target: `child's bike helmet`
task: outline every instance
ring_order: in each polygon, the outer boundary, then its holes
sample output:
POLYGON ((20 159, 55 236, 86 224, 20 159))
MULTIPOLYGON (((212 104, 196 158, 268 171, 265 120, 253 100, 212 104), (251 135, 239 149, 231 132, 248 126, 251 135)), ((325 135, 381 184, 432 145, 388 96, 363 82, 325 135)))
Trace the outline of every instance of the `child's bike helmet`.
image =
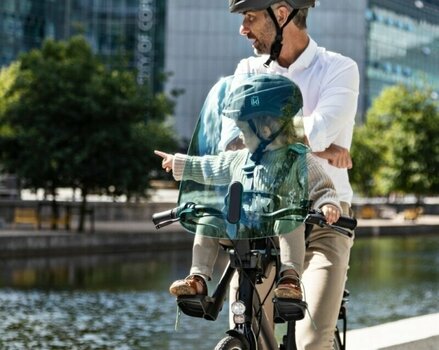
POLYGON ((303 101, 301 92, 297 85, 289 79, 281 75, 264 73, 262 74, 249 75, 241 79, 231 90, 224 103, 223 115, 234 120, 247 121, 259 116, 266 116, 277 117, 286 116, 284 113, 287 106, 289 116, 294 117, 303 106, 303 101))
POLYGON ((266 147, 281 133, 283 129, 303 107, 303 101, 301 92, 297 85, 292 81, 284 76, 264 73, 266 74, 262 74, 250 75, 239 79, 237 83, 226 98, 222 112, 223 115, 236 121, 247 121, 251 129, 260 141, 258 148, 253 154, 252 159, 258 164, 266 147), (265 117, 280 118, 280 123, 281 127, 267 139, 263 138, 259 133, 253 120, 258 117, 265 117))

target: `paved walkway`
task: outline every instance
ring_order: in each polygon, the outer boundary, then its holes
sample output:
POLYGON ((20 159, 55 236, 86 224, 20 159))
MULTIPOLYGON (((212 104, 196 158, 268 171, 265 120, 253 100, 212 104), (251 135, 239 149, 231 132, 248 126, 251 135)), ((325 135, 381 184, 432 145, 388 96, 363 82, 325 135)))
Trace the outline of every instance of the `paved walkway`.
POLYGON ((439 350, 439 313, 438 313, 396 321, 376 326, 349 331, 347 333, 347 349, 352 350, 439 350))

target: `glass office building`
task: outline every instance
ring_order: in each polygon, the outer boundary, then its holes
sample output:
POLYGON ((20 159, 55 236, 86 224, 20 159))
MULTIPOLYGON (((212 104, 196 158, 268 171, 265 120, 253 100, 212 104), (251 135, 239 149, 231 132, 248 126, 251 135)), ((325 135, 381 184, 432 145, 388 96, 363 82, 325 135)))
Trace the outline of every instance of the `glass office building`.
POLYGON ((119 68, 136 69, 139 84, 151 79, 154 89, 161 89, 160 74, 163 70, 164 60, 164 21, 166 0, 1 0, 0 5, 0 66, 8 64, 21 53, 40 46, 46 37, 58 40, 66 39, 77 34, 83 34, 96 52, 103 60, 108 65, 119 68))
POLYGON ((401 83, 422 88, 430 86, 433 90, 432 98, 438 98, 439 88, 439 1, 411 1, 393 0, 381 1, 375 0, 370 2, 369 6, 365 14, 368 28, 366 86, 367 104, 371 103, 372 99, 378 95, 384 86, 401 83))
POLYGON ((309 33, 320 45, 325 47, 329 50, 339 52, 352 58, 357 62, 360 72, 360 91, 357 121, 362 121, 368 108, 384 87, 401 83, 423 88, 427 86, 433 89, 432 98, 437 98, 439 91, 439 1, 435 0, 424 1, 418 0, 357 0, 353 1, 339 0, 318 1, 315 9, 310 10, 309 21, 309 33))

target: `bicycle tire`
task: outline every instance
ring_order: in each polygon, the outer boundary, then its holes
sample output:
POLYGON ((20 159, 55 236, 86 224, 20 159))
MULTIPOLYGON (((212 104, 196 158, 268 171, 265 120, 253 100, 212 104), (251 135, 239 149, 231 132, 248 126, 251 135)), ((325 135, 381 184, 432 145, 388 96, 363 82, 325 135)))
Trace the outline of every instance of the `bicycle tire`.
POLYGON ((220 340, 220 341, 216 346, 214 350, 249 350, 249 346, 240 339, 236 337, 232 336, 227 336, 220 340))

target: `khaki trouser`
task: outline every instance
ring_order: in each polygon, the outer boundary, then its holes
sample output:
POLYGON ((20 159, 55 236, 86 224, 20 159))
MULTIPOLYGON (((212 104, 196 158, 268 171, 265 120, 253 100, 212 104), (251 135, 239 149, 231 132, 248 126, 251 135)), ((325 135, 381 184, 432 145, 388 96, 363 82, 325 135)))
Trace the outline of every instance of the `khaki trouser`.
MULTIPOLYGON (((306 314, 304 319, 296 323, 296 341, 298 350, 316 350, 333 349, 333 337, 346 280, 350 253, 353 243, 353 239, 332 230, 315 226, 308 239, 309 243, 306 250, 304 269, 302 276, 303 289, 311 318, 306 314)), ((267 279, 262 285, 258 285, 258 292, 265 297, 273 280, 267 279)), ((273 307, 270 296, 264 306, 267 316, 272 317, 273 313, 273 307)), ((231 284, 229 297, 232 302, 236 294, 237 280, 235 277, 231 284)), ((347 203, 342 203, 343 215, 351 215, 351 211, 347 203)), ((272 350, 267 347, 263 350, 272 350)), ((274 278, 273 272, 270 278, 274 278)))

